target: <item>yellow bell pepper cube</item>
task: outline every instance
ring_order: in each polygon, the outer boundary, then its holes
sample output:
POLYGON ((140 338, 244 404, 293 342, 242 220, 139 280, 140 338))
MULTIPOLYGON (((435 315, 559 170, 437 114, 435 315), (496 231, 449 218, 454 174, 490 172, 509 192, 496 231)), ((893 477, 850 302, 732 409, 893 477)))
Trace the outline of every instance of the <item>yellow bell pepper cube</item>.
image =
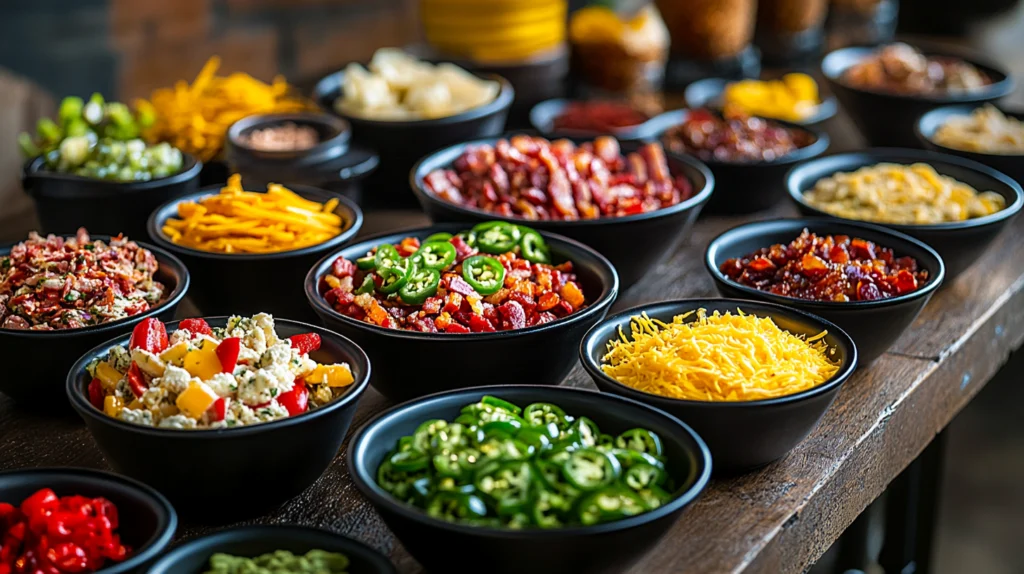
POLYGON ((116 418, 123 408, 124 404, 122 399, 113 395, 109 395, 104 398, 103 410, 106 415, 116 418))
POLYGON ((181 341, 167 349, 159 356, 161 360, 168 364, 172 364, 179 367, 183 365, 184 358, 189 351, 189 345, 185 341, 181 341))
POLYGON ((95 377, 100 380, 102 387, 106 390, 113 390, 123 376, 123 375, 108 363, 104 361, 97 364, 95 371, 95 377))
POLYGON ((222 364, 216 354, 217 345, 211 341, 203 341, 202 348, 190 351, 185 355, 183 365, 185 370, 189 372, 192 376, 197 377, 201 380, 208 380, 218 373, 222 372, 222 364))
POLYGON ((196 381, 191 381, 188 386, 176 399, 176 406, 184 414, 194 419, 200 418, 213 404, 218 399, 218 395, 209 386, 204 383, 196 381))
POLYGON ((330 387, 342 387, 350 385, 355 381, 348 364, 334 364, 332 365, 318 365, 311 374, 304 378, 306 382, 312 384, 324 384, 330 387))

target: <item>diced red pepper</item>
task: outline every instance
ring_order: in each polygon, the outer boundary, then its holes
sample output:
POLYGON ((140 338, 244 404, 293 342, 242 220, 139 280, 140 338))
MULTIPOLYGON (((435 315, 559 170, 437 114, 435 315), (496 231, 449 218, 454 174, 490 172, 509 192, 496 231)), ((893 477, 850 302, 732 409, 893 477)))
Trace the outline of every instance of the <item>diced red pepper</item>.
POLYGON ((92 405, 98 409, 103 410, 104 392, 101 381, 97 378, 93 378, 87 387, 89 400, 92 405))
POLYGON ((178 329, 184 329, 194 334, 212 335, 212 330, 208 323, 203 318, 188 318, 180 321, 178 325, 178 329))
POLYGON ((445 300, 445 304, 442 310, 443 312, 454 313, 461 309, 463 301, 463 295, 453 291, 448 293, 445 300))
POLYGON ((304 355, 317 350, 321 347, 321 336, 315 333, 306 333, 289 337, 290 345, 297 350, 304 355))
POLYGON ((496 330, 492 324, 483 317, 475 314, 469 317, 469 328, 474 332, 493 332, 496 330))
POLYGON ((127 381, 132 392, 136 397, 140 397, 144 394, 148 387, 145 381, 145 379, 138 365, 133 360, 127 373, 127 381))
POLYGON ((472 331, 469 328, 458 323, 453 321, 452 321, 443 329, 448 333, 468 333, 472 331))
POLYGON ((331 269, 331 274, 340 279, 346 277, 350 277, 354 275, 357 268, 354 263, 342 257, 338 257, 333 261, 331 269))
POLYGON ((232 373, 235 369, 240 351, 241 345, 241 339, 237 337, 224 338, 216 348, 215 352, 222 366, 222 372, 227 373, 232 373))
POLYGON ((221 397, 215 401, 211 407, 211 418, 214 422, 223 421, 226 415, 227 403, 227 398, 221 397))
POLYGON ((422 305, 422 310, 424 314, 433 315, 438 313, 441 311, 442 303, 442 299, 439 297, 429 297, 422 305))
POLYGON ((168 338, 164 324, 156 318, 151 317, 143 320, 134 327, 129 343, 129 349, 139 348, 155 354, 159 354, 168 347, 168 338))
POLYGON ((82 548, 75 544, 70 542, 63 542, 55 545, 46 551, 46 558, 63 573, 75 573, 82 572, 87 568, 88 562, 88 558, 86 552, 82 548))
POLYGON ((278 403, 286 409, 291 417, 306 412, 308 405, 308 390, 304 382, 300 379, 296 379, 292 389, 282 394, 277 397, 278 403))

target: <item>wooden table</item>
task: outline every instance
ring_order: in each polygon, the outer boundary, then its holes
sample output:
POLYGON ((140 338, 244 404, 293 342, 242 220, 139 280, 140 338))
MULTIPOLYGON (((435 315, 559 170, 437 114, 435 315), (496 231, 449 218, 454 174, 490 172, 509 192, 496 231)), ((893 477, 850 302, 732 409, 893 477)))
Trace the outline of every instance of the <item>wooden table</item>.
MULTIPOLYGON (((766 468, 735 478, 715 481, 655 549, 631 570, 634 574, 681 572, 801 572, 814 563, 851 523, 980 390, 1024 339, 1024 240, 1024 218, 1018 218, 971 270, 939 291, 917 320, 892 349, 869 368, 860 370, 847 383, 817 429, 786 458, 766 468)), ((344 453, 340 454, 321 478, 294 501, 256 522, 294 522, 327 528, 359 539, 390 555, 404 574, 421 571, 354 487, 345 470, 344 453)), ((77 420, 46 418, 21 411, 0 395, 0 469, 42 466, 77 466, 103 468, 107 466, 84 426, 77 420)), ((652 301, 715 295, 712 282, 701 263, 705 247, 719 232, 751 218, 702 218, 688 242, 618 301, 613 311, 652 301)), ((422 214, 369 215, 366 229, 381 230, 426 222, 422 214)), ((352 426, 356 428, 389 403, 371 388, 364 396, 352 426)), ((857 142, 842 119, 828 127, 840 149, 854 147, 857 142)), ((563 384, 592 388, 589 378, 578 365, 563 384)), ((784 205, 756 218, 778 218, 796 214, 792 206, 784 205)), ((211 528, 185 524, 178 533, 186 538, 211 528)), ((7 227, 0 231, 2 241, 24 236, 23 230, 7 227)), ((3 375, 24 377, 31 385, 31 373, 14 370, 3 375)))

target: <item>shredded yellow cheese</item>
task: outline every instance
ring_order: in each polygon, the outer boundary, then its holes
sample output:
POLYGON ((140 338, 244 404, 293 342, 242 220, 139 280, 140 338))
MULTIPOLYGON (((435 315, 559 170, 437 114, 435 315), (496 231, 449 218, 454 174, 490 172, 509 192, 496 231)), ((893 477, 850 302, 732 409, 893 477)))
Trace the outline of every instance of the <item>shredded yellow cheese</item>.
POLYGON ((677 316, 668 324, 643 314, 631 318, 631 338, 619 330, 619 338, 609 342, 602 369, 610 377, 637 390, 673 398, 700 401, 742 401, 766 399, 793 394, 818 386, 832 377, 840 367, 827 356, 835 352, 824 343, 825 331, 806 339, 779 328, 770 318, 751 316, 737 309, 737 314, 715 312, 709 316, 705 309, 698 309, 695 321, 684 322, 694 311, 677 316))

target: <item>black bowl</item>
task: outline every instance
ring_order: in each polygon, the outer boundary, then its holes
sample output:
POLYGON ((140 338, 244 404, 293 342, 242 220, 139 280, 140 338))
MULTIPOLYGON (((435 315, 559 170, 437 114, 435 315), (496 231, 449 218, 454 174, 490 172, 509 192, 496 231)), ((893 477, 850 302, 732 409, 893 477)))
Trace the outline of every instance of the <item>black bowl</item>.
MULTIPOLYGON (((703 108, 722 109, 722 95, 727 85, 738 80, 719 78, 707 78, 690 84, 684 91, 685 101, 690 108, 703 108)), ((801 120, 791 122, 798 125, 807 126, 819 124, 835 116, 838 110, 838 104, 834 95, 823 99, 817 107, 816 113, 801 120)))
MULTIPOLYGON (((336 456, 350 424, 359 399, 368 384, 371 366, 365 354, 353 341, 320 327, 283 319, 276 319, 276 332, 283 338, 302 333, 314 332, 321 336, 322 346, 310 356, 322 363, 344 361, 350 365, 355 381, 344 395, 321 408, 293 417, 256 425, 214 430, 181 430, 154 428, 125 422, 108 416, 89 403, 86 387, 91 382, 85 367, 91 360, 105 356, 112 346, 128 344, 128 336, 119 337, 98 346, 82 356, 67 375, 66 393, 72 405, 85 422, 102 453, 115 471, 151 485, 172 500, 180 512, 191 520, 220 523, 267 512, 295 496, 316 481, 336 456), (204 482, 201 488, 196 485, 196 477, 216 477, 204 482)), ((228 317, 207 318, 211 327, 224 327, 228 317)), ((167 323, 167 331, 173 330, 178 322, 167 323)))
POLYGON ((115 236, 122 233, 131 238, 146 238, 146 220, 155 208, 169 200, 196 191, 199 186, 199 175, 204 165, 191 155, 183 153, 183 167, 177 174, 142 182, 113 182, 54 172, 45 169, 43 157, 34 158, 25 165, 22 182, 23 189, 34 201, 43 234, 74 234, 78 228, 84 227, 93 233, 115 236))
POLYGON ((1005 71, 974 58, 943 47, 934 47, 922 44, 918 46, 926 55, 960 58, 976 66, 993 80, 992 84, 977 92, 952 94, 916 95, 905 95, 862 89, 848 84, 841 78, 849 68, 877 52, 878 47, 849 47, 836 50, 830 53, 822 60, 821 69, 831 91, 835 94, 870 146, 891 146, 914 147, 919 145, 914 133, 916 120, 923 114, 937 107, 952 104, 993 102, 1013 92, 1015 82, 1005 71))
POLYGON ((929 225, 879 224, 884 227, 901 232, 925 243, 940 255, 946 268, 946 283, 950 282, 979 258, 989 244, 1009 223, 1024 205, 1024 191, 1019 184, 1000 172, 977 162, 948 155, 927 151, 880 148, 825 157, 803 163, 789 172, 786 177, 786 184, 790 196, 797 204, 798 209, 805 215, 836 218, 805 203, 803 194, 819 180, 838 172, 848 172, 882 162, 905 164, 923 162, 931 165, 940 174, 952 177, 973 187, 979 191, 994 191, 1006 198, 1006 208, 989 216, 962 221, 929 225))
POLYGON ((322 278, 338 255, 353 260, 366 254, 371 248, 384 243, 397 243, 409 235, 422 239, 436 232, 456 233, 469 227, 461 224, 443 224, 393 233, 376 235, 326 256, 310 269, 305 282, 306 298, 328 328, 359 341, 374 363, 373 386, 392 401, 405 400, 437 392, 474 386, 484 382, 497 385, 515 384, 535 380, 539 375, 549 384, 559 384, 577 362, 572 350, 587 329, 604 317, 617 295, 620 286, 616 272, 608 260, 592 249, 565 237, 541 232, 551 250, 554 262, 570 260, 586 297, 588 307, 559 320, 518 330, 467 334, 427 333, 379 327, 338 313, 325 301, 319 291, 322 278))
POLYGON ((104 497, 116 505, 119 521, 118 533, 123 543, 131 548, 129 558, 119 563, 109 563, 97 574, 126 574, 140 571, 153 561, 170 543, 177 527, 177 516, 174 509, 162 495, 144 484, 115 474, 90 469, 68 468, 35 468, 0 472, 0 501, 17 505, 41 488, 50 488, 59 496, 79 495, 89 497, 104 497))
MULTIPOLYGON (((727 162, 711 160, 704 161, 713 174, 716 190, 707 203, 706 212, 716 214, 747 214, 771 208, 785 197, 785 174, 796 163, 819 156, 828 149, 830 141, 826 133, 787 122, 776 120, 767 120, 790 129, 807 133, 815 137, 811 144, 773 161, 750 162, 727 162)), ((664 113, 653 120, 659 127, 656 137, 660 140, 666 130, 685 121, 690 111, 683 109, 664 113)), ((681 159, 691 156, 665 151, 669 158, 681 159)))
POLYGON ((296 525, 262 525, 233 528, 190 540, 179 545, 165 555, 148 570, 146 574, 201 574, 208 571, 210 557, 217 552, 238 556, 255 557, 280 550, 286 550, 300 555, 315 549, 344 554, 350 561, 348 572, 352 574, 397 574, 397 570, 386 557, 362 543, 329 531, 296 525))
POLYGON ((560 387, 518 385, 506 387, 487 386, 442 393, 399 405, 377 416, 355 434, 347 453, 349 471, 357 488, 367 497, 402 544, 428 571, 454 574, 480 572, 482 563, 491 574, 561 574, 567 572, 606 574, 622 572, 652 548, 707 485, 712 460, 700 436, 672 416, 632 400, 586 390, 560 387), (623 520, 593 526, 546 530, 529 529, 520 531, 459 525, 435 519, 418 509, 397 500, 376 484, 376 469, 401 437, 412 433, 422 421, 435 418, 454 419, 463 405, 478 401, 484 395, 493 395, 523 406, 533 402, 554 402, 571 414, 590 418, 605 432, 619 433, 639 425, 660 435, 668 461, 667 470, 677 481, 677 497, 659 509, 623 520))
MULTIPOLYGON (((602 135, 612 135, 621 141, 627 141, 642 140, 650 137, 655 132, 655 124, 651 123, 652 117, 639 124, 617 128, 607 132, 599 132, 587 130, 569 129, 557 129, 553 126, 555 120, 573 100, 559 98, 547 100, 536 104, 530 111, 529 117, 531 126, 545 136, 551 138, 563 137, 576 138, 592 138, 602 135)), ((627 102, 619 102, 627 105, 627 102)))
POLYGON ((844 330, 856 344, 860 366, 869 365, 890 347, 911 324, 942 283, 945 272, 942 260, 936 252, 924 243, 906 235, 875 225, 842 221, 834 219, 784 219, 746 223, 726 231, 711 241, 705 253, 705 265, 722 297, 769 301, 814 314, 834 323, 844 330), (786 245, 798 236, 804 228, 819 235, 847 235, 868 240, 892 249, 897 257, 912 256, 929 274, 929 281, 916 291, 890 299, 841 303, 812 301, 777 295, 733 282, 719 268, 727 259, 743 257, 759 249, 776 244, 786 245))
POLYGON ((363 220, 362 212, 356 204, 347 198, 312 187, 293 185, 288 188, 304 197, 321 203, 331 199, 339 199, 335 212, 345 221, 345 226, 339 235, 321 244, 284 252, 261 254, 231 254, 207 252, 173 243, 162 230, 164 222, 171 217, 177 217, 178 203, 195 201, 202 197, 219 193, 220 187, 206 188, 162 205, 149 216, 148 233, 155 243, 179 256, 190 269, 195 286, 190 296, 191 301, 205 314, 240 314, 249 313, 256 309, 273 315, 311 321, 316 320, 304 302, 302 280, 311 265, 326 252, 336 248, 353 238, 361 227, 363 220))
MULTIPOLYGON (((969 116, 974 110, 983 106, 976 104, 968 104, 937 108, 923 115, 918 121, 915 128, 915 132, 921 145, 930 150, 965 158, 984 164, 1009 176, 1019 183, 1024 183, 1024 151, 1012 154, 1001 154, 962 150, 942 145, 932 140, 938 128, 951 118, 965 116, 969 116)), ((1002 112, 1009 117, 1024 121, 1024 112, 1014 112, 1003 109, 1002 112)))
MULTIPOLYGON (((68 372, 82 354, 112 337, 130 334, 135 325, 148 317, 156 317, 162 320, 171 320, 179 304, 189 290, 191 274, 177 257, 161 248, 142 242, 137 242, 140 246, 150 250, 158 261, 158 269, 154 277, 165 285, 165 296, 162 302, 148 311, 128 318, 83 328, 45 331, 35 330, 0 329, 0 360, 9 365, 31 365, 32 376, 28 378, 17 376, 0 376, 0 391, 17 400, 25 407, 50 410, 54 405, 67 406, 63 401, 54 401, 54 397, 60 395, 60 390, 68 372)), ((16 242, 0 246, 0 255, 7 255, 16 242)), ((109 243, 110 236, 90 235, 91 239, 99 239, 109 243)))
MULTIPOLYGON (((692 427, 706 442, 713 458, 717 475, 734 474, 763 466, 782 458, 811 432, 833 401, 841 386, 852 375, 857 363, 857 349, 852 339, 836 325, 813 315, 777 304, 734 299, 686 299, 649 304, 627 310, 608 318, 588 332, 580 347, 581 362, 600 390, 631 398, 671 414, 692 427), (629 333, 631 317, 643 313, 654 319, 670 322, 676 316, 699 308, 720 312, 741 310, 750 315, 771 318, 779 327, 792 333, 812 336, 828 330, 824 342, 835 351, 832 357, 840 362, 840 369, 833 377, 821 385, 793 395, 763 400, 735 402, 710 402, 675 399, 643 392, 622 384, 605 374, 600 367, 608 342, 618 337, 619 328, 629 333)), ((688 321, 697 318, 692 314, 688 321)))
MULTIPOLYGON (((496 219, 506 219, 519 222, 539 230, 561 234, 581 242, 595 249, 611 261, 619 275, 623 290, 627 289, 642 278, 667 256, 687 237, 692 226, 717 184, 708 167, 695 158, 666 155, 670 169, 675 174, 684 174, 695 188, 693 197, 676 205, 655 211, 630 216, 589 220, 562 221, 558 220, 536 221, 512 217, 503 217, 477 209, 456 205, 435 196, 423 183, 425 176, 434 170, 449 167, 467 146, 496 143, 497 137, 455 145, 438 151, 426 157, 415 165, 410 175, 410 184, 425 212, 434 222, 455 221, 474 223, 496 219)), ((644 144, 638 142, 621 142, 622 151, 629 152, 644 144)), ((574 138, 576 142, 587 141, 593 138, 574 138)))
POLYGON ((363 195, 368 204, 389 207, 415 204, 407 189, 406 177, 413 164, 420 158, 437 149, 467 140, 498 135, 504 130, 509 110, 516 93, 508 81, 498 75, 485 75, 484 79, 500 82, 501 88, 494 100, 486 104, 455 115, 434 119, 391 121, 369 119, 342 113, 335 108, 335 101, 342 96, 344 71, 339 71, 325 77, 318 82, 312 96, 324 110, 344 118, 352 125, 354 141, 377 151, 381 157, 380 170, 367 182, 371 192, 363 195))

